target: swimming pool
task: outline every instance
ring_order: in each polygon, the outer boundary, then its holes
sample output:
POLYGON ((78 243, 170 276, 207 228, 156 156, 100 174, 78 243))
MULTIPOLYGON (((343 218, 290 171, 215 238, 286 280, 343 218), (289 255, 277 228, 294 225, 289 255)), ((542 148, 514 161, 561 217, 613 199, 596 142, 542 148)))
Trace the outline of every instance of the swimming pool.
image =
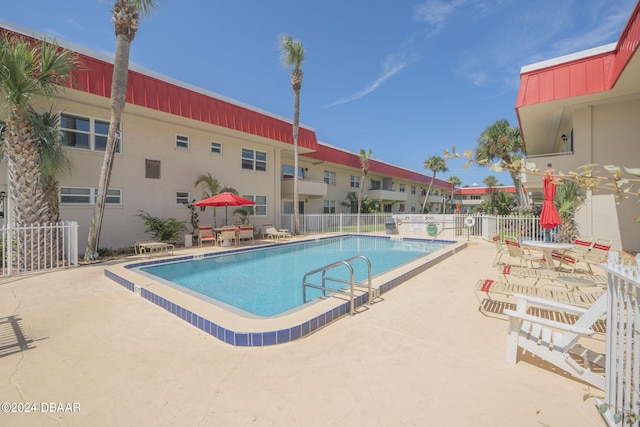
MULTIPOLYGON (((445 242, 395 240, 370 236, 341 236, 333 238, 299 243, 181 262, 140 268, 141 273, 159 278, 169 285, 187 292, 191 291, 197 297, 206 298, 213 303, 222 303, 237 309, 240 314, 268 317, 283 314, 304 304, 302 288, 303 277, 310 271, 359 255, 365 256, 371 263, 374 276, 431 253, 451 243, 445 242)), ((364 262, 353 261, 352 265, 356 283, 367 279, 368 265, 364 262)), ((349 268, 343 265, 331 271, 331 277, 349 280, 349 268)), ((322 290, 307 288, 306 301, 321 297, 322 290)), ((344 287, 344 283, 328 281, 327 286, 336 289, 344 287)))
MULTIPOLYGON (((175 256, 155 259, 143 259, 106 266, 104 270, 105 276, 141 298, 150 302, 213 337, 233 346, 269 346, 294 341, 314 333, 350 313, 350 301, 345 297, 325 298, 278 315, 268 317, 243 315, 226 304, 209 302, 210 297, 196 297, 194 291, 185 292, 178 286, 169 286, 166 281, 147 274, 141 274, 140 268, 192 260, 197 261, 225 254, 236 254, 255 251, 259 248, 280 248, 290 246, 298 247, 299 242, 328 240, 334 237, 298 237, 286 242, 272 242, 260 245, 236 248, 193 248, 177 250, 175 256)), ((354 299, 357 313, 369 309, 375 310, 378 303, 384 303, 386 293, 467 247, 468 241, 447 241, 448 245, 430 254, 426 254, 395 268, 376 275, 372 281, 376 296, 371 307, 367 292, 360 292, 354 299)), ((411 237, 393 236, 369 236, 375 239, 400 241, 406 244, 398 247, 403 248, 425 241, 411 237)))

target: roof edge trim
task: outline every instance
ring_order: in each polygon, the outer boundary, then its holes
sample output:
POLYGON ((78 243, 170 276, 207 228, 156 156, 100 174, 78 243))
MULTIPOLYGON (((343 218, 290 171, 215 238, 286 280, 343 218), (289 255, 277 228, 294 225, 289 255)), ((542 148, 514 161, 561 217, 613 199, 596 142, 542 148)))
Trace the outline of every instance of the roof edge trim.
POLYGON ((520 74, 524 74, 542 69, 560 65, 564 65, 567 63, 595 56, 615 52, 618 43, 614 42, 609 44, 558 57, 546 60, 521 67, 520 74))

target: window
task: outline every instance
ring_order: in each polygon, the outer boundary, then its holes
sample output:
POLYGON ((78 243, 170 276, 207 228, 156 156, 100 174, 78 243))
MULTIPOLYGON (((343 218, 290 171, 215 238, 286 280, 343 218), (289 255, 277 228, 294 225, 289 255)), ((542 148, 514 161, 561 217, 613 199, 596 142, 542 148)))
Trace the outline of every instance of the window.
POLYGON ((404 213, 405 211, 405 205, 404 203, 400 203, 399 205, 399 209, 398 212, 400 213, 404 213))
POLYGON ((267 160, 267 156, 266 152, 256 151, 242 148, 242 161, 241 165, 242 169, 245 169, 266 172, 267 160))
POLYGON ((374 190, 379 190, 381 187, 381 182, 378 180, 373 180, 372 178, 371 183, 371 189, 374 190))
MULTIPOLYGON (((282 168, 282 178, 285 179, 293 179, 294 175, 294 167, 290 165, 283 165, 282 168)), ((298 169, 298 178, 300 179, 304 179, 304 168, 300 167, 298 169)))
POLYGON ((185 205, 189 204, 190 200, 190 193, 188 192, 176 192, 176 204, 179 205, 185 205))
POLYGON ((336 213, 336 204, 335 200, 324 200, 324 204, 323 213, 328 214, 332 214, 336 213))
MULTIPOLYGON (((60 204, 79 205, 83 204, 90 205, 95 205, 97 196, 98 188, 92 188, 60 187, 60 204)), ((122 189, 108 189, 105 202, 108 205, 122 205, 122 189)))
POLYGON ((414 195, 416 194, 416 186, 411 186, 411 194, 414 195))
MULTIPOLYGON (((77 149, 104 152, 106 148, 107 139, 109 127, 109 122, 95 119, 65 114, 60 114, 60 126, 62 133, 62 140, 64 145, 77 149)), ((116 145, 116 154, 121 152, 119 133, 118 131, 116 145)))
POLYGON ((326 171, 324 171, 324 182, 329 185, 336 185, 336 172, 326 171))
POLYGON ((399 184, 399 191, 401 192, 405 192, 405 184, 399 184))
POLYGON ((356 176, 351 176, 350 179, 350 187, 355 188, 359 188, 360 184, 360 177, 356 176))
POLYGON ((176 148, 183 149, 189 149, 189 138, 190 137, 186 136, 177 135, 176 138, 176 148))
POLYGON ((411 213, 415 213, 416 211, 416 205, 415 203, 411 203, 410 209, 411 211, 411 213))
POLYGON ((211 154, 223 155, 222 154, 222 144, 223 143, 219 142, 212 141, 210 146, 211 154))
POLYGON ((145 159, 145 178, 152 179, 160 179, 161 175, 161 162, 158 160, 145 159))
POLYGON ((471 195, 470 198, 472 200, 481 200, 481 195, 471 195))
POLYGON ((262 195, 241 195, 245 198, 254 201, 256 205, 246 206, 252 208, 253 211, 252 216, 267 216, 267 197, 262 195))

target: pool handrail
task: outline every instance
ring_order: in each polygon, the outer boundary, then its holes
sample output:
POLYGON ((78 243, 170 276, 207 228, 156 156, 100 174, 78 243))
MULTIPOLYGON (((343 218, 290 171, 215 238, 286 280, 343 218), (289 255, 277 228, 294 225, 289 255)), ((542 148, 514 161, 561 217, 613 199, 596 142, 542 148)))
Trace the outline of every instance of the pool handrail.
POLYGON ((354 272, 350 262, 359 259, 364 259, 368 266, 368 286, 367 284, 368 299, 367 304, 371 305, 373 300, 372 277, 372 268, 370 260, 366 257, 362 255, 358 255, 353 257, 324 266, 309 272, 304 275, 302 283, 303 293, 303 302, 307 303, 306 292, 306 288, 309 287, 322 290, 325 297, 327 292, 340 293, 350 296, 350 315, 355 315, 355 287, 361 287, 354 282, 354 272), (350 272, 350 281, 326 276, 327 271, 342 265, 346 265, 350 272), (327 288, 325 284, 326 280, 330 280, 339 283, 349 284, 350 288, 349 292, 339 289, 327 288), (322 286, 309 283, 307 283, 307 277, 320 272, 322 272, 322 286))

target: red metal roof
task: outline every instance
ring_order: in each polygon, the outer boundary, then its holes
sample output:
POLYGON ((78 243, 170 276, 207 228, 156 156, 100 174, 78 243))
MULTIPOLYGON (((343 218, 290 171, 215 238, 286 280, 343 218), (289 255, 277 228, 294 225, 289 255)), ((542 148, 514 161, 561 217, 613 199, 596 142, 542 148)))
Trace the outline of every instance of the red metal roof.
MULTIPOLYGON (((235 103, 146 74, 129 69, 126 102, 132 104, 207 123, 270 139, 293 145, 292 123, 235 103)), ((112 63, 76 51, 85 69, 73 73, 75 80, 74 89, 103 97, 110 98, 113 69, 112 63)), ((317 139, 314 131, 300 126, 298 140, 299 147, 313 150, 317 150, 317 139)), ((25 37, 31 37, 6 28, 0 32, 18 34, 25 37)), ((59 43, 64 48, 66 43, 59 43)))
MULTIPOLYGON (((467 195, 490 194, 489 187, 465 187, 463 188, 456 189, 455 194, 458 195, 467 195)), ((497 187, 492 187, 491 189, 494 193, 502 190, 508 193, 515 193, 515 186, 499 186, 497 187)))
POLYGON ((573 60, 543 68, 521 73, 521 81, 516 103, 516 109, 526 106, 545 102, 595 93, 612 89, 633 55, 638 49, 640 42, 640 2, 638 2, 631 17, 614 50, 607 52, 573 60))
MULTIPOLYGON (((304 157, 341 165, 359 170, 361 169, 360 158, 359 154, 351 153, 319 142, 317 152, 303 154, 304 157)), ((371 159, 370 164, 369 171, 375 173, 396 178, 428 185, 431 180, 429 176, 371 159)), ((452 186, 450 182, 436 178, 433 184, 450 190, 452 186)))

